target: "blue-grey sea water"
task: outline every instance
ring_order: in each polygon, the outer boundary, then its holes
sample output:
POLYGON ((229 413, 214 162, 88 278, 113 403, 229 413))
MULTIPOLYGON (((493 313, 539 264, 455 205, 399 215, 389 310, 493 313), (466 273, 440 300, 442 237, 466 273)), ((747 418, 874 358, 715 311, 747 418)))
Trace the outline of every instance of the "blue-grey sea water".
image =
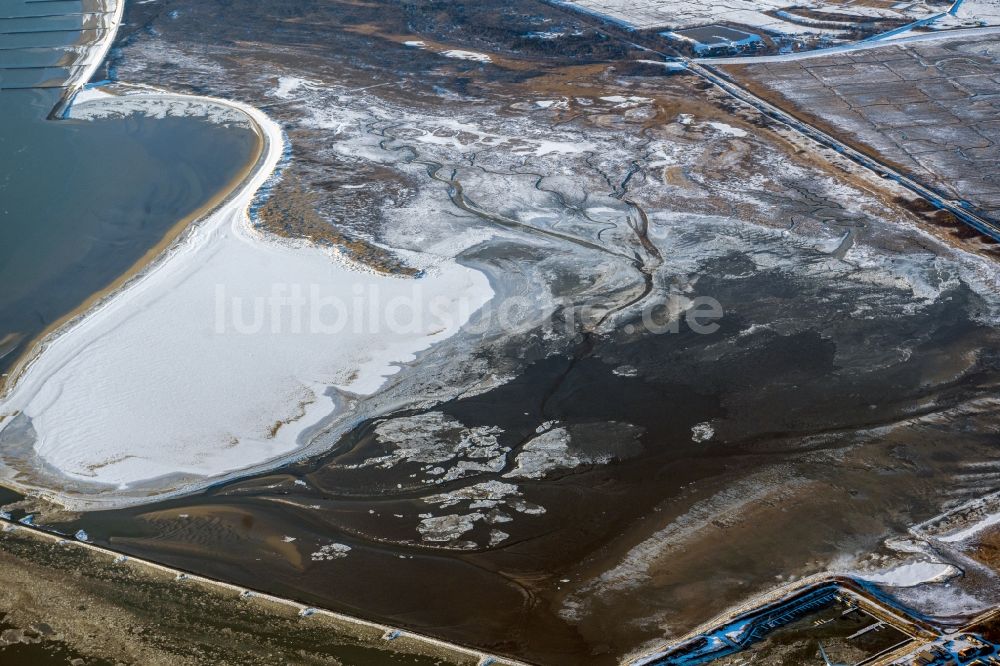
POLYGON ((4 0, 0 8, 0 370, 7 369, 36 335, 124 273, 181 220, 204 205, 232 181, 255 153, 256 139, 251 129, 216 125, 202 118, 134 116, 93 120, 48 119, 73 68, 54 66, 73 62, 64 45, 84 42, 94 34, 94 14, 82 10, 103 6, 99 0, 55 0, 43 3, 4 0))

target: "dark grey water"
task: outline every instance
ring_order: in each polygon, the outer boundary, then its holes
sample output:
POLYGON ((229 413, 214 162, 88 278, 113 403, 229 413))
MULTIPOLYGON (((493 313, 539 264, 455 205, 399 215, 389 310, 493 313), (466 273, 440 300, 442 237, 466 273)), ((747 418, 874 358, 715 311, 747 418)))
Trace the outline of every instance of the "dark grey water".
POLYGON ((33 338, 132 267, 180 221, 209 202, 239 174, 256 152, 257 140, 251 129, 216 125, 202 118, 129 116, 125 119, 48 120, 69 79, 92 58, 86 48, 105 35, 115 0, 4 0, 0 5, 0 370, 7 369, 33 338))
POLYGON ((82 70, 97 57, 88 47, 103 40, 112 28, 112 15, 120 0, 3 0, 0 4, 0 89, 64 86, 73 74, 82 70))
MULTIPOLYGON (((12 334, 21 340, 20 347, 98 290, 104 288, 136 262, 179 221, 209 201, 238 174, 255 153, 256 139, 251 130, 218 126, 199 118, 150 118, 136 115, 125 120, 53 121, 45 119, 60 94, 57 89, 0 90, 0 341, 12 334)), ((9 366, 16 354, 8 345, 0 367, 9 366)))

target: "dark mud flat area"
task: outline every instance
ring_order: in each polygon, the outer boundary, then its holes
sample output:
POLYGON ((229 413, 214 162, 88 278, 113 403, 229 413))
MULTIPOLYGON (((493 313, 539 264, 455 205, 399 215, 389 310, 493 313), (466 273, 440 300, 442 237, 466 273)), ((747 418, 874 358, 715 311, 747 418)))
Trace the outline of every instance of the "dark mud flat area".
POLYGON ((994 307, 916 217, 880 186, 816 158, 687 77, 673 77, 629 59, 643 57, 550 4, 525 0, 492 7, 485 3, 164 1, 132 6, 112 62, 121 79, 248 101, 283 123, 293 157, 273 194, 272 231, 315 234, 379 269, 404 271, 405 258, 384 249, 401 235, 458 235, 470 228, 505 234, 459 257, 506 287, 506 280, 546 286, 558 306, 533 325, 426 355, 423 366, 392 379, 406 407, 363 418, 323 454, 189 497, 55 522, 69 533, 81 527, 99 544, 246 586, 542 664, 612 664, 641 647, 683 633, 779 580, 822 572, 939 512, 942 505, 994 489, 993 464, 1000 339, 987 314, 994 307), (675 289, 686 298, 711 297, 724 307, 718 331, 651 334, 630 305, 649 295, 663 299, 675 289), (497 377, 496 382, 444 398, 439 382, 497 377), (516 140, 557 136, 572 147, 553 157, 542 142, 520 146, 516 140), (487 52, 491 64, 440 55, 445 48, 487 52), (567 35, 552 42, 527 35, 550 28, 567 35), (511 150, 491 150, 500 134, 511 150), (598 316, 570 318, 597 305, 598 316))
MULTIPOLYGON (((261 580, 279 594, 545 663, 609 663, 641 635, 657 635, 655 626, 629 627, 654 609, 681 623, 707 617, 785 571, 816 572, 824 559, 847 549, 876 548, 882 535, 936 509, 935 480, 950 477, 958 460, 989 457, 990 443, 975 434, 975 417, 958 417, 973 433, 927 432, 920 426, 873 441, 867 431, 912 416, 923 398, 927 373, 993 333, 961 322, 966 305, 958 293, 943 309, 904 326, 927 328, 930 358, 890 369, 843 374, 845 365, 879 365, 882 354, 850 343, 869 328, 833 309, 800 314, 816 328, 785 336, 763 333, 748 347, 728 346, 717 337, 688 334, 602 339, 585 357, 563 356, 531 362, 516 380, 482 395, 448 402, 433 409, 468 428, 499 428, 498 441, 515 455, 536 435, 537 424, 554 420, 570 432, 572 455, 614 462, 582 465, 518 483, 524 501, 545 513, 519 512, 487 489, 470 500, 455 499, 450 512, 472 514, 477 500, 514 520, 483 521, 459 539, 434 544, 419 540, 420 518, 435 510, 434 495, 468 487, 468 480, 426 485, 423 465, 402 463, 385 468, 353 466, 387 452, 374 433, 379 423, 418 418, 420 411, 357 427, 330 454, 259 477, 226 484, 204 495, 130 510, 89 514, 79 521, 95 539, 123 550, 249 585, 261 580), (670 558, 622 573, 641 577, 642 587, 626 584, 607 595, 590 581, 628 554, 628 545, 648 537, 675 518, 691 524, 692 535, 679 529, 661 536, 670 558), (712 442, 692 442, 691 427, 708 421, 719 426, 712 442), (326 559, 317 553, 330 541, 351 546, 346 558, 326 559), (587 605, 581 617, 566 617, 567 600, 587 605), (510 538, 491 548, 491 528, 504 530, 510 538), (949 439, 947 453, 935 446, 942 435, 949 439), (722 345, 730 351, 708 363, 722 345)), ((733 341, 749 322, 775 318, 774 308, 792 308, 796 289, 776 276, 760 276, 736 285, 706 278, 704 287, 738 302, 719 336, 733 341)), ((964 385, 945 387, 941 398, 955 407, 996 381, 996 369, 984 367, 964 385)), ((508 483, 502 473, 480 473, 474 481, 508 483)), ((892 336, 893 322, 881 321, 883 335, 892 336)), ((441 430, 440 441, 461 435, 441 430)))

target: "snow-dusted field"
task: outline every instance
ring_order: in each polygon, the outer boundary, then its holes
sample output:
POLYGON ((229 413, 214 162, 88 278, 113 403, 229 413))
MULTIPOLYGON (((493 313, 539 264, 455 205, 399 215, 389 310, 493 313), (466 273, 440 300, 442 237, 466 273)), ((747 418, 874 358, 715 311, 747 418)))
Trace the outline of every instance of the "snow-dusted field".
POLYGON ((978 26, 1000 26, 1000 0, 963 0, 958 7, 954 15, 950 15, 935 24, 936 27, 949 29, 978 26))
MULTIPOLYGON (((227 105, 251 118, 266 136, 266 155, 253 176, 221 207, 194 228, 180 244, 132 284, 49 343, 26 370, 0 408, 6 430, 24 432, 27 416, 33 429, 34 451, 48 469, 71 479, 122 489, 165 476, 175 478, 146 486, 165 491, 177 486, 177 477, 210 477, 253 466, 296 450, 304 435, 337 409, 336 390, 368 395, 418 352, 454 333, 493 293, 483 274, 446 260, 421 279, 394 278, 351 269, 334 255, 304 243, 284 243, 253 231, 246 212, 252 198, 278 164, 284 146, 280 128, 261 112, 243 105, 227 105)), ((152 95, 126 98, 131 108, 148 101, 156 111, 173 96, 152 95)), ((101 111, 92 105, 119 103, 100 98, 77 106, 75 112, 85 115, 101 111)), ((0 440, 14 436, 0 431, 0 440)))
POLYGON ((966 38, 975 38, 1000 33, 1000 25, 974 28, 960 28, 917 33, 907 32, 886 39, 865 41, 826 48, 776 55, 696 58, 695 62, 709 62, 717 65, 732 64, 744 64, 778 62, 791 62, 819 58, 832 55, 877 49, 900 45, 934 41, 955 40, 966 38))
POLYGON ((858 3, 851 4, 820 0, 797 2, 786 0, 696 0, 692 2, 680 3, 669 0, 566 0, 566 4, 578 6, 584 10, 604 15, 637 28, 667 27, 681 29, 719 22, 736 23, 784 34, 838 34, 838 30, 823 26, 822 22, 802 17, 783 16, 779 18, 765 12, 778 12, 794 7, 803 7, 820 11, 867 18, 917 19, 932 15, 939 11, 920 3, 911 3, 900 9, 876 7, 858 3))
MULTIPOLYGON (((883 6, 862 2, 838 2, 834 0, 808 0, 804 2, 793 2, 789 0, 766 0, 759 2, 744 0, 698 0, 681 4, 672 0, 564 0, 564 4, 577 7, 639 29, 666 28, 677 30, 718 23, 735 23, 776 34, 798 37, 819 37, 834 43, 842 43, 851 37, 850 28, 871 19, 917 21, 942 14, 948 7, 933 6, 920 2, 883 6), (824 19, 815 18, 802 9, 820 12, 824 19), (839 15, 843 19, 831 20, 839 15)), ((928 27, 941 30, 1000 25, 1000 0, 963 0, 953 14, 943 14, 928 27)), ((904 37, 914 33, 907 31, 899 35, 904 37)))

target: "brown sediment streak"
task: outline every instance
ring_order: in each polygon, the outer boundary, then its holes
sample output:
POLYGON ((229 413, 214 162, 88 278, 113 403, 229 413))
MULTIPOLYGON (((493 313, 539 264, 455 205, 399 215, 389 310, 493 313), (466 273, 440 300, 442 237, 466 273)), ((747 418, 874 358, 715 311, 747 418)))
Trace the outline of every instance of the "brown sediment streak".
POLYGON ((156 244, 151 247, 123 273, 112 282, 94 293, 72 310, 50 324, 40 333, 34 337, 12 366, 9 374, 0 377, 0 400, 8 395, 31 362, 43 349, 47 340, 87 314, 95 307, 116 293, 141 274, 178 241, 184 232, 197 223, 205 219, 242 187, 246 180, 252 176, 264 155, 265 145, 263 133, 252 118, 247 117, 256 137, 256 144, 251 157, 240 171, 215 195, 198 208, 175 223, 156 244))

